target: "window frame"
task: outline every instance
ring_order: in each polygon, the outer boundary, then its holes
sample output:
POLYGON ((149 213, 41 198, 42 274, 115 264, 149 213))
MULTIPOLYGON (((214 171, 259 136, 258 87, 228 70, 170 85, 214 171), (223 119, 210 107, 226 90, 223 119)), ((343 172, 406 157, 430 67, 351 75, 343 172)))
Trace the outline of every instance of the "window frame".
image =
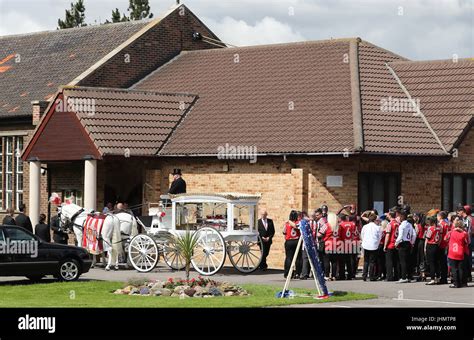
POLYGON ((72 196, 68 196, 67 198, 66 194, 67 192, 71 192, 73 197, 74 197, 74 202, 71 202, 77 205, 83 207, 84 205, 83 206, 84 199, 83 192, 81 189, 77 189, 67 188, 61 190, 61 198, 63 202, 66 202, 66 199, 72 196))
POLYGON ((24 195, 24 163, 20 156, 25 145, 25 138, 26 134, 8 134, 0 136, 0 160, 1 164, 0 169, 0 211, 5 211, 9 208, 14 208, 17 212, 19 209, 19 204, 23 203, 24 195), (7 177, 11 175, 11 186, 9 190, 7 190, 8 184, 7 177), (8 167, 9 157, 11 157, 11 168, 8 167), (18 184, 20 181, 23 187, 20 191, 18 184), (11 151, 9 152, 8 148, 11 143, 11 151), (23 146, 21 150, 19 150, 19 145, 23 146), (20 200, 20 195, 23 195, 21 201, 20 200))
POLYGON ((448 211, 454 211, 458 207, 454 207, 453 197, 454 185, 454 176, 460 176, 462 180, 462 204, 474 204, 474 201, 469 203, 467 201, 467 179, 470 179, 474 181, 474 173, 442 173, 441 178, 441 205, 442 209, 448 208, 448 211), (448 207, 444 207, 444 197, 445 193, 444 182, 446 177, 449 181, 449 186, 448 207))
POLYGON ((20 194, 21 196, 21 203, 23 203, 24 195, 24 166, 23 162, 21 158, 21 153, 23 149, 24 145, 24 140, 22 136, 15 136, 14 143, 15 143, 14 156, 15 163, 14 170, 14 177, 15 205, 17 210, 19 210, 20 202, 20 194), (21 182, 22 186, 19 190, 20 176, 21 178, 21 182), (21 142, 21 150, 20 147, 20 140, 21 142), (21 170, 19 169, 21 165, 21 170))
POLYGON ((15 184, 14 177, 15 171, 15 166, 14 162, 15 154, 14 146, 15 142, 15 136, 4 136, 3 139, 4 151, 5 157, 4 170, 3 174, 4 178, 4 191, 3 204, 2 208, 5 210, 16 206, 15 201, 15 197, 14 192, 15 184), (10 171, 8 166, 9 162, 8 158, 11 158, 10 171), (9 142, 11 146, 11 150, 9 153, 9 142), (9 174, 11 177, 11 181, 8 180, 9 174), (10 190, 8 188, 10 182, 10 190))
MULTIPOLYGON (((371 176, 383 176, 384 196, 384 210, 388 210, 390 208, 389 195, 388 189, 389 183, 389 178, 394 175, 396 183, 395 186, 397 191, 396 194, 397 199, 401 194, 401 172, 358 172, 358 176, 357 205, 360 213, 362 213, 361 207, 363 206, 361 199, 361 193, 360 195, 361 187, 360 183, 363 176, 368 176, 367 180, 368 188, 368 203, 373 202, 373 180, 369 180, 371 176)), ((368 207, 368 209, 372 209, 374 207, 368 207)), ((384 212, 378 212, 380 214, 384 212)))

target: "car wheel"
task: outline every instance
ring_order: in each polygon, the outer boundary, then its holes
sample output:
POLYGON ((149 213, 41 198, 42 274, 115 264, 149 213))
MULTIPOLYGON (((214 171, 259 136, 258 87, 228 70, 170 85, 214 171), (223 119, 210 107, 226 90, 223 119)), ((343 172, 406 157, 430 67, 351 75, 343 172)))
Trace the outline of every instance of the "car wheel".
POLYGON ((68 259, 64 260, 60 263, 59 268, 59 275, 58 273, 59 280, 64 281, 73 281, 78 279, 81 273, 80 272, 80 266, 78 261, 74 259, 68 259))
POLYGON ((28 279, 34 282, 38 282, 45 276, 43 275, 35 275, 33 276, 27 276, 28 279))

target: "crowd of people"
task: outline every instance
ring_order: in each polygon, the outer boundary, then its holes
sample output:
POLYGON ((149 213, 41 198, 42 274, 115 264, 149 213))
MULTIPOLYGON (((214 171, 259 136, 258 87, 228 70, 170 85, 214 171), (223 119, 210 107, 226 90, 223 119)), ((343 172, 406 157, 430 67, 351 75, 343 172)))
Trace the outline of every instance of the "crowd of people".
POLYGON ((307 279, 311 276, 309 261, 303 245, 297 255, 297 247, 300 236, 300 221, 305 218, 309 223, 326 280, 351 280, 356 278, 359 261, 363 256, 362 280, 367 281, 394 281, 402 283, 425 281, 427 285, 448 284, 450 279, 450 288, 458 288, 466 286, 468 281, 472 281, 472 245, 471 240, 474 236, 473 224, 474 220, 469 205, 459 206, 455 212, 449 212, 433 209, 426 213, 412 213, 408 205, 394 207, 385 213, 380 214, 374 209, 358 215, 354 205, 345 206, 336 214, 328 215, 328 207, 324 206, 313 211, 309 216, 306 212, 291 211, 283 231, 285 238, 285 252, 284 277, 288 276, 293 259, 296 255, 295 269, 292 278, 307 279))

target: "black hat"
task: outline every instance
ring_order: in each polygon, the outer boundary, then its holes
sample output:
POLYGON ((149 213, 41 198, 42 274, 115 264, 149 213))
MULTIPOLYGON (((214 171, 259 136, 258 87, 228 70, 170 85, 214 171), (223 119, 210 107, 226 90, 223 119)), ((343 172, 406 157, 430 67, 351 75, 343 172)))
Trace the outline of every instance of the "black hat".
POLYGON ((182 175, 181 170, 182 169, 173 169, 172 175, 182 175))

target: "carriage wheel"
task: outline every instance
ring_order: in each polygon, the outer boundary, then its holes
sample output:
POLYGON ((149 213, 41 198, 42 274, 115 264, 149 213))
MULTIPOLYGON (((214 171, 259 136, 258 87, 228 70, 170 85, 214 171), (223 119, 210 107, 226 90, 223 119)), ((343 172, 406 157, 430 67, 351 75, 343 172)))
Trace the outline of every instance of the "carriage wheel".
POLYGON ((259 235, 257 241, 238 240, 240 241, 229 241, 227 250, 231 262, 234 267, 239 271, 243 273, 250 273, 256 270, 259 266, 262 260, 263 256, 263 245, 262 240, 259 235))
POLYGON ((202 275, 213 275, 219 271, 224 265, 226 255, 225 242, 221 234, 215 229, 209 227, 205 227, 200 229, 196 232, 197 242, 191 262, 195 270, 202 275))
POLYGON ((171 269, 176 270, 183 270, 185 267, 185 260, 183 256, 182 256, 177 248, 170 243, 168 243, 164 245, 163 250, 163 257, 165 262, 171 269))
POLYGON ((158 248, 156 243, 150 236, 143 234, 139 234, 132 239, 130 243, 129 248, 128 257, 132 265, 137 271, 142 272, 149 272, 155 268, 157 264, 159 259, 159 255, 158 248))

